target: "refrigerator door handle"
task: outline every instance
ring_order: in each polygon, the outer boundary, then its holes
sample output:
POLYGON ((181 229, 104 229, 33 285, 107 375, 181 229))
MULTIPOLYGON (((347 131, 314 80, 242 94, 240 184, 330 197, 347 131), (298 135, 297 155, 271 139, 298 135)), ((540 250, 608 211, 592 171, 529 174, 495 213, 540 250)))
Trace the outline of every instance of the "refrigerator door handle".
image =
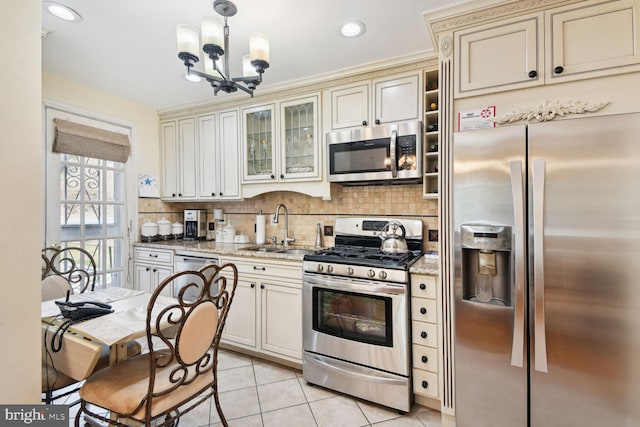
POLYGON ((532 174, 533 226, 534 272, 533 282, 534 292, 534 328, 535 362, 534 367, 536 371, 548 373, 546 342, 546 331, 544 297, 544 195, 545 185, 546 163, 544 159, 533 159, 532 174))
POLYGON ((511 365, 517 367, 523 367, 524 351, 525 319, 525 250, 524 235, 525 231, 524 214, 524 193, 522 161, 509 161, 514 213, 515 275, 514 321, 513 330, 512 346, 511 357, 511 365))

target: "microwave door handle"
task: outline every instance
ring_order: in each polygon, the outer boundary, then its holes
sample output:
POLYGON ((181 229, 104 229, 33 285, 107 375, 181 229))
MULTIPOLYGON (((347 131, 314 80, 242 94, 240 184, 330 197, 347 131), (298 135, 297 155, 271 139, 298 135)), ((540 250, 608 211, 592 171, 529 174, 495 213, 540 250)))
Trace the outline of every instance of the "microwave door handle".
POLYGON ((390 145, 390 156, 391 170, 392 176, 393 178, 397 178, 397 169, 396 148, 397 136, 397 132, 398 131, 394 130, 391 132, 390 145))

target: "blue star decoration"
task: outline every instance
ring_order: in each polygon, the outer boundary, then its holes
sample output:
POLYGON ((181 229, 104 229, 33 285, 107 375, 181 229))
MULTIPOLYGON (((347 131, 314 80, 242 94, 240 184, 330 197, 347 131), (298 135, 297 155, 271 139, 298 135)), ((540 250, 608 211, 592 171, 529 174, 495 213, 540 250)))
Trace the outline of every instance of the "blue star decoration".
POLYGON ((144 182, 145 185, 151 185, 152 183, 151 179, 147 177, 144 182))

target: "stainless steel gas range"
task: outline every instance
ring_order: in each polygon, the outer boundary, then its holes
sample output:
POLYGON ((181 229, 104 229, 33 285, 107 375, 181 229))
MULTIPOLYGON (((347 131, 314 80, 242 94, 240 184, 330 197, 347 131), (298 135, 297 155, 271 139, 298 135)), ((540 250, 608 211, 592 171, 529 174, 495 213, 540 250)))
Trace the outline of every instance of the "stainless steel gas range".
POLYGON ((409 412, 412 399, 410 357, 410 332, 409 267, 422 255, 423 237, 421 220, 389 218, 341 218, 336 219, 335 230, 336 234, 335 247, 304 256, 303 269, 303 377, 309 383, 329 388, 405 412, 409 412), (391 221, 396 221, 403 225, 408 249, 407 253, 386 253, 381 251, 380 231, 391 221))

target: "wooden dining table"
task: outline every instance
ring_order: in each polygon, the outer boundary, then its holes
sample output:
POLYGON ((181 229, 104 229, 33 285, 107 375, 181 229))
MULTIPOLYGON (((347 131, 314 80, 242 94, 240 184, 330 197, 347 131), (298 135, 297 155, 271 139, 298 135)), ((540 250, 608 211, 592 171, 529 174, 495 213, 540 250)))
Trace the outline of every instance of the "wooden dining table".
MULTIPOLYGON (((147 306, 152 294, 124 288, 105 288, 70 296, 68 300, 72 302, 87 301, 106 303, 112 306, 113 313, 90 319, 74 322, 67 330, 99 343, 110 347, 110 364, 114 364, 127 358, 127 342, 146 336, 147 314, 147 306)), ((55 300, 41 302, 41 315, 42 321, 51 324, 52 329, 64 321, 59 308, 55 303, 55 300)), ((175 304, 177 300, 173 298, 160 295, 155 303, 152 315, 167 306, 175 304)), ((57 301, 64 301, 63 297, 57 301)))

